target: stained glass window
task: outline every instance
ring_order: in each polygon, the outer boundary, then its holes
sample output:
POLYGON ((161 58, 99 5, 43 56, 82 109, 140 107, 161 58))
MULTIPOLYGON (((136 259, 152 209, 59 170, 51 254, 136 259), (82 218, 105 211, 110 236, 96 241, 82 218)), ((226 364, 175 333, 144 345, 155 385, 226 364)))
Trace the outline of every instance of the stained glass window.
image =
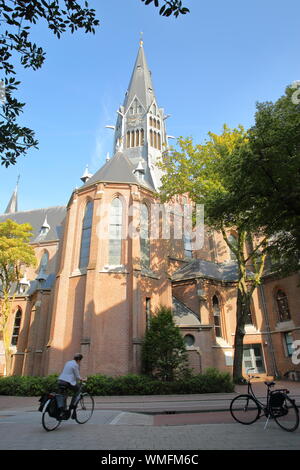
POLYGON ((92 227, 93 206, 93 202, 89 201, 86 206, 84 215, 82 228, 81 245, 80 251, 79 268, 84 268, 88 266, 90 250, 91 235, 92 227))
POLYGON ((122 243, 122 204, 119 198, 114 198, 111 204, 110 211, 109 238, 109 265, 121 265, 122 243))

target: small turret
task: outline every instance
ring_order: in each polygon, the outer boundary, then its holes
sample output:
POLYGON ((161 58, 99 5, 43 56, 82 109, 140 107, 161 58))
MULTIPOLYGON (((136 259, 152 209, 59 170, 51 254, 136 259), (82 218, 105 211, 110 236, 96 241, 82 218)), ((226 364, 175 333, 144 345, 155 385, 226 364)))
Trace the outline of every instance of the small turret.
POLYGON ((85 183, 93 176, 90 172, 89 174, 88 167, 88 165, 87 165, 83 174, 80 179, 81 179, 82 182, 85 183))

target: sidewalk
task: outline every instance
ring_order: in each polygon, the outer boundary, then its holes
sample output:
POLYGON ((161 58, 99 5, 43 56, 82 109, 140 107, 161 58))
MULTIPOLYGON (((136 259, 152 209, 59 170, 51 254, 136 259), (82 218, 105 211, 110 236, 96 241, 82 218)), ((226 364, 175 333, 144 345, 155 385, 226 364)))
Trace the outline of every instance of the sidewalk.
MULTIPOLYGON (((241 393, 247 393, 247 385, 237 385, 234 393, 215 393, 207 394, 175 395, 120 396, 95 396, 95 410, 119 410, 133 413, 154 414, 195 413, 213 411, 228 411, 230 402, 235 396, 241 393)), ((39 397, 17 397, 0 395, 0 412, 13 411, 37 411, 39 404, 39 397)), ((296 400, 296 404, 300 407, 300 382, 284 381, 277 381, 275 388, 287 388, 290 392, 290 396, 296 400)), ((258 398, 262 398, 266 396, 266 385, 262 382, 253 382, 253 389, 258 398)))

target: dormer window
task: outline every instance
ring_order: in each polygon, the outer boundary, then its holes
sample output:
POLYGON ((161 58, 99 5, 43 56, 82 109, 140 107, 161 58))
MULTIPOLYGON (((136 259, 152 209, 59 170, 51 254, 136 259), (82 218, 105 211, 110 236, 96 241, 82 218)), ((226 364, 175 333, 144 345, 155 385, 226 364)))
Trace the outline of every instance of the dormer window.
POLYGON ((42 281, 46 280, 47 277, 46 272, 48 264, 49 259, 49 255, 47 251, 44 251, 40 263, 37 278, 37 280, 42 281))
POLYGON ((141 160, 140 160, 137 167, 135 168, 134 173, 137 178, 141 181, 144 181, 145 169, 144 171, 143 165, 141 160))
POLYGON ((47 221, 47 216, 46 216, 44 221, 41 227, 38 235, 36 239, 38 241, 40 241, 44 239, 48 233, 50 229, 50 226, 47 221))

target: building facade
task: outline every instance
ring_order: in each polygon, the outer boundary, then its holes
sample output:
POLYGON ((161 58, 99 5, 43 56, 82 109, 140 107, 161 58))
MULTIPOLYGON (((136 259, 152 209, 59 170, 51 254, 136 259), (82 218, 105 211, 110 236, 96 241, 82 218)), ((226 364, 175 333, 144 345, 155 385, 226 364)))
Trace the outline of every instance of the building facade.
MULTIPOLYGON (((176 196, 168 206, 160 206, 156 193, 159 187, 161 174, 156 162, 168 147, 168 137, 165 124, 167 116, 157 101, 143 46, 141 42, 127 92, 123 104, 119 109, 114 132, 114 154, 93 176, 86 170, 81 179, 83 184, 73 192, 67 206, 17 212, 17 190, 13 194, 5 214, 0 217, 0 222, 10 218, 19 223, 29 222, 33 228, 32 244, 38 260, 38 269, 29 268, 15 290, 10 328, 11 334, 12 373, 18 375, 44 375, 59 373, 65 361, 78 352, 83 353, 82 375, 96 374, 121 375, 141 372, 141 345, 150 318, 160 305, 171 307, 176 322, 182 331, 188 350, 190 365, 196 373, 211 367, 232 372, 235 325, 237 266, 221 235, 207 227, 203 228, 203 243, 194 250, 183 228, 185 221, 184 209, 189 201, 187 195, 176 196)), ((262 284, 254 293, 251 311, 246 327, 244 354, 244 369, 252 367, 259 373, 268 376, 287 376, 296 379, 300 373, 300 365, 295 363, 292 346, 300 337, 300 315, 299 272, 280 280, 268 270, 265 274, 262 284)), ((0 373, 5 374, 3 350, 0 350, 0 373)))

